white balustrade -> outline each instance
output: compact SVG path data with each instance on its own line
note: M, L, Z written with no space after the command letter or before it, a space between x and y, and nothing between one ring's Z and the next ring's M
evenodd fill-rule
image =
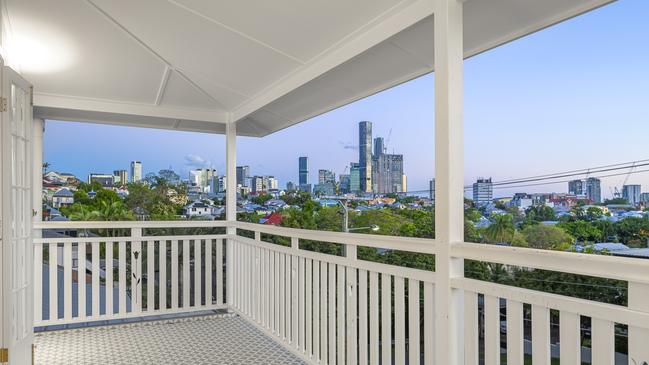
M78 232L118 229L125 234L119 237L82 237L36 238L34 242L36 265L35 326L41 326L118 319L223 308L234 311L280 342L307 362L325 364L433 364L438 346L435 337L435 318L445 315L435 308L436 272L308 251L299 247L300 240L305 240L433 254L437 251L435 240L300 230L246 223L206 222L48 222L37 224L37 229L74 230ZM463 313L462 328L453 329L463 337L464 364L477 364L481 357L486 365L499 364L503 357L510 364L534 363L549 364L552 356L559 356L562 364L580 364L583 360L582 334L584 317L590 320L592 364L612 364L615 357L615 325L628 325L629 359L639 364L647 360L649 337L649 309L647 305L649 282L649 261L635 259L462 243L451 244L450 257L456 260L474 260L575 274L617 279L629 283L629 306L614 305L461 277L450 278L451 287L464 295L457 313ZM147 235L149 229L227 227L251 231L250 238L232 234L191 234L156 236ZM287 237L287 246L262 241L265 234ZM552 343L551 330L551 317L559 328L559 343Z

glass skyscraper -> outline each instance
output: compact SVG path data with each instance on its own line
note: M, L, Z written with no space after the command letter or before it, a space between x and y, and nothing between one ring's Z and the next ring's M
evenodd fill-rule
M361 121L359 124L359 159L360 181L360 191L364 193L372 193L372 123L368 121Z
M299 185L304 185L308 184L308 157L299 157Z

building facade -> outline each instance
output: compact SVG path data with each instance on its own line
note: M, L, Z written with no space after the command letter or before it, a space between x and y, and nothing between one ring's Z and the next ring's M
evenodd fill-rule
M355 193L361 192L360 191L360 168L358 163L351 162L350 167L350 192Z
M359 124L359 160L360 182L360 192L365 193L371 193L373 185L372 184L372 123L368 121L361 121Z
M139 161L132 161L131 164L131 176L132 182L138 182L142 180L142 163Z
M628 203L635 206L640 204L641 200L641 185L633 184L628 185L624 185L622 191L622 197L627 200Z
M594 203L602 203L601 194L601 183L599 179L591 177L586 180L586 184L585 191L587 199Z
M476 206L484 206L492 203L493 199L493 184L491 178L478 178L476 182L473 185L473 201Z
M308 157L303 156L298 158L299 162L298 160L299 167L298 165L299 171L299 178L298 183L300 186L303 185L308 184Z
M328 183L335 184L335 173L329 170L324 169L320 169L318 172L318 182L319 184L323 184Z
M236 180L237 186L248 187L250 187L250 167L248 166L237 166L236 171Z
M585 181L583 180L573 180L568 182L568 191L570 194L579 195L585 195Z
M128 182L128 174L127 170L116 170L113 172L114 180L114 184L118 186L122 186L127 184Z
M393 154L386 154L382 153L379 155L374 157L373 176L372 180L373 184L373 192L380 194L405 192L404 185L403 162L403 155Z

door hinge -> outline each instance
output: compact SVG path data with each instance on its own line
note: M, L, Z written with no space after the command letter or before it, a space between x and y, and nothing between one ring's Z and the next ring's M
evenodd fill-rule
M3 97L1 98L0 99L0 112L6 112L7 110L7 98Z
M8 348L0 348L0 363L4 363L8 362L9 358L9 352Z
M30 106L34 107L34 91L33 86L30 86Z

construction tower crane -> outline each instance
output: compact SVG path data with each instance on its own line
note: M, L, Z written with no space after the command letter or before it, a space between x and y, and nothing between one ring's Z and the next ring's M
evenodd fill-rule
M633 171L634 171L636 162L633 162L628 172L625 177L620 189L617 188L619 187L615 187L614 197L617 198L622 198L622 191L625 185L627 185L629 178Z

